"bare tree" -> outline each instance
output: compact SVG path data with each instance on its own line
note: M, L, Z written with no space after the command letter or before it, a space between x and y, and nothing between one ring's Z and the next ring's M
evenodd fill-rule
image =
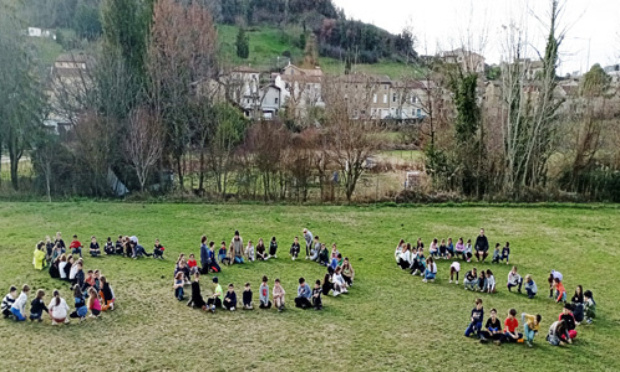
M217 34L210 11L195 1L186 6L174 0L160 0L155 3L151 41L148 52L149 94L159 120L163 123L166 129L167 147L176 166L181 188L184 188L184 164L192 136L191 117L189 108L196 82L210 80L216 72L215 64L217 44Z
M331 147L331 157L341 170L347 200L351 201L354 192L358 181L366 169L367 160L380 148L380 139L378 135L380 130L376 121L371 119L371 106L373 97L378 88L377 80L365 77L362 82L349 82L347 76L338 78L334 77L326 78L323 87L324 98L326 103L326 122L325 129L329 135Z
M128 131L124 145L125 155L126 158L133 168L140 184L140 189L143 192L150 173L160 159L163 151L163 128L155 116L146 109L142 108L137 108L130 116L128 122Z

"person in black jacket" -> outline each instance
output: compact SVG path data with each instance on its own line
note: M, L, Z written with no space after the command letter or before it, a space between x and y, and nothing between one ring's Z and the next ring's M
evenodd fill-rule
M489 244L486 236L485 235L484 229L480 229L480 234L477 238L475 244L476 256L479 263L482 258L483 263L485 261L488 255Z
M196 272L194 276L194 280L191 285L192 289L192 294L190 299L187 305L192 307L201 309L206 310L206 304L201 294L200 284L199 283L200 273Z
M45 293L43 290L38 290L35 299L33 299L31 303L30 316L30 320L32 321L36 320L40 322L42 321L42 312L44 311L49 314L49 311L45 304L43 300Z
M497 309L491 309L491 317L487 321L485 326L486 330L480 332L479 334L481 343L485 343L489 340L501 340L503 335L502 330L502 325L500 321L497 317Z
M234 286L231 282L228 287L228 291L225 296L223 303L224 308L231 311L235 311L237 304L237 298L236 294L234 290Z

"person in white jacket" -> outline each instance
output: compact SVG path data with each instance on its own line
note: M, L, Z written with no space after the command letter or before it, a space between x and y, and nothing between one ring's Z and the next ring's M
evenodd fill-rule
M398 265L404 270L409 269L411 266L413 258L412 256L411 249L411 244L407 243L402 252L400 253L398 261Z
M68 320L67 315L70 309L65 300L66 299L61 298L58 290L54 290L53 294L53 298L48 306L50 316L52 320L52 325L56 325L59 323L69 323L69 318Z
M11 312L15 317L17 321L25 321L26 317L24 316L25 312L25 306L27 302L27 296L31 288L27 285L24 285L20 294L13 304L11 308Z
M405 243L404 239L401 239L398 244L395 250L394 256L395 256L396 263L398 264L400 255L401 252L403 251Z
M491 293L495 293L496 291L496 281L494 276L491 270L489 268L486 272L486 279L487 281L486 292Z

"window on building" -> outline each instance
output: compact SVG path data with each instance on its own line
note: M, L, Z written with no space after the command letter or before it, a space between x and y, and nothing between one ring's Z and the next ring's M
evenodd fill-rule
M276 97L274 100L274 103L277 104L279 103L279 98Z
M373 97L373 103L377 103L377 94L374 94Z
M393 103L397 102L397 94L395 93L393 93L392 100Z
M383 104L388 103L388 98L387 94L384 94L383 99L383 103L385 103Z
M421 117L422 115L422 111L421 109L417 109L417 117Z

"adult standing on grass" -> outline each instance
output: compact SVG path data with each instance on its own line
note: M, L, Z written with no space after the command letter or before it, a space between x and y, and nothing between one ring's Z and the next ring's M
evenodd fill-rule
M489 245L487 237L485 236L485 232L483 228L481 228L479 236L477 237L475 245L476 255L478 261L479 263L482 258L483 263L488 255L488 253Z
M201 236L200 254L200 258L202 270L201 274L208 274L209 270L209 251L207 245L207 239L206 235Z
M236 230L234 234L234 236L231 242L232 247L233 249L234 259L234 263L243 264L244 262L244 252L243 241L242 236L241 238L238 230Z
M303 235L305 240L306 258L304 259L309 260L310 258L310 252L313 242L314 238L312 233L306 228L303 229Z

